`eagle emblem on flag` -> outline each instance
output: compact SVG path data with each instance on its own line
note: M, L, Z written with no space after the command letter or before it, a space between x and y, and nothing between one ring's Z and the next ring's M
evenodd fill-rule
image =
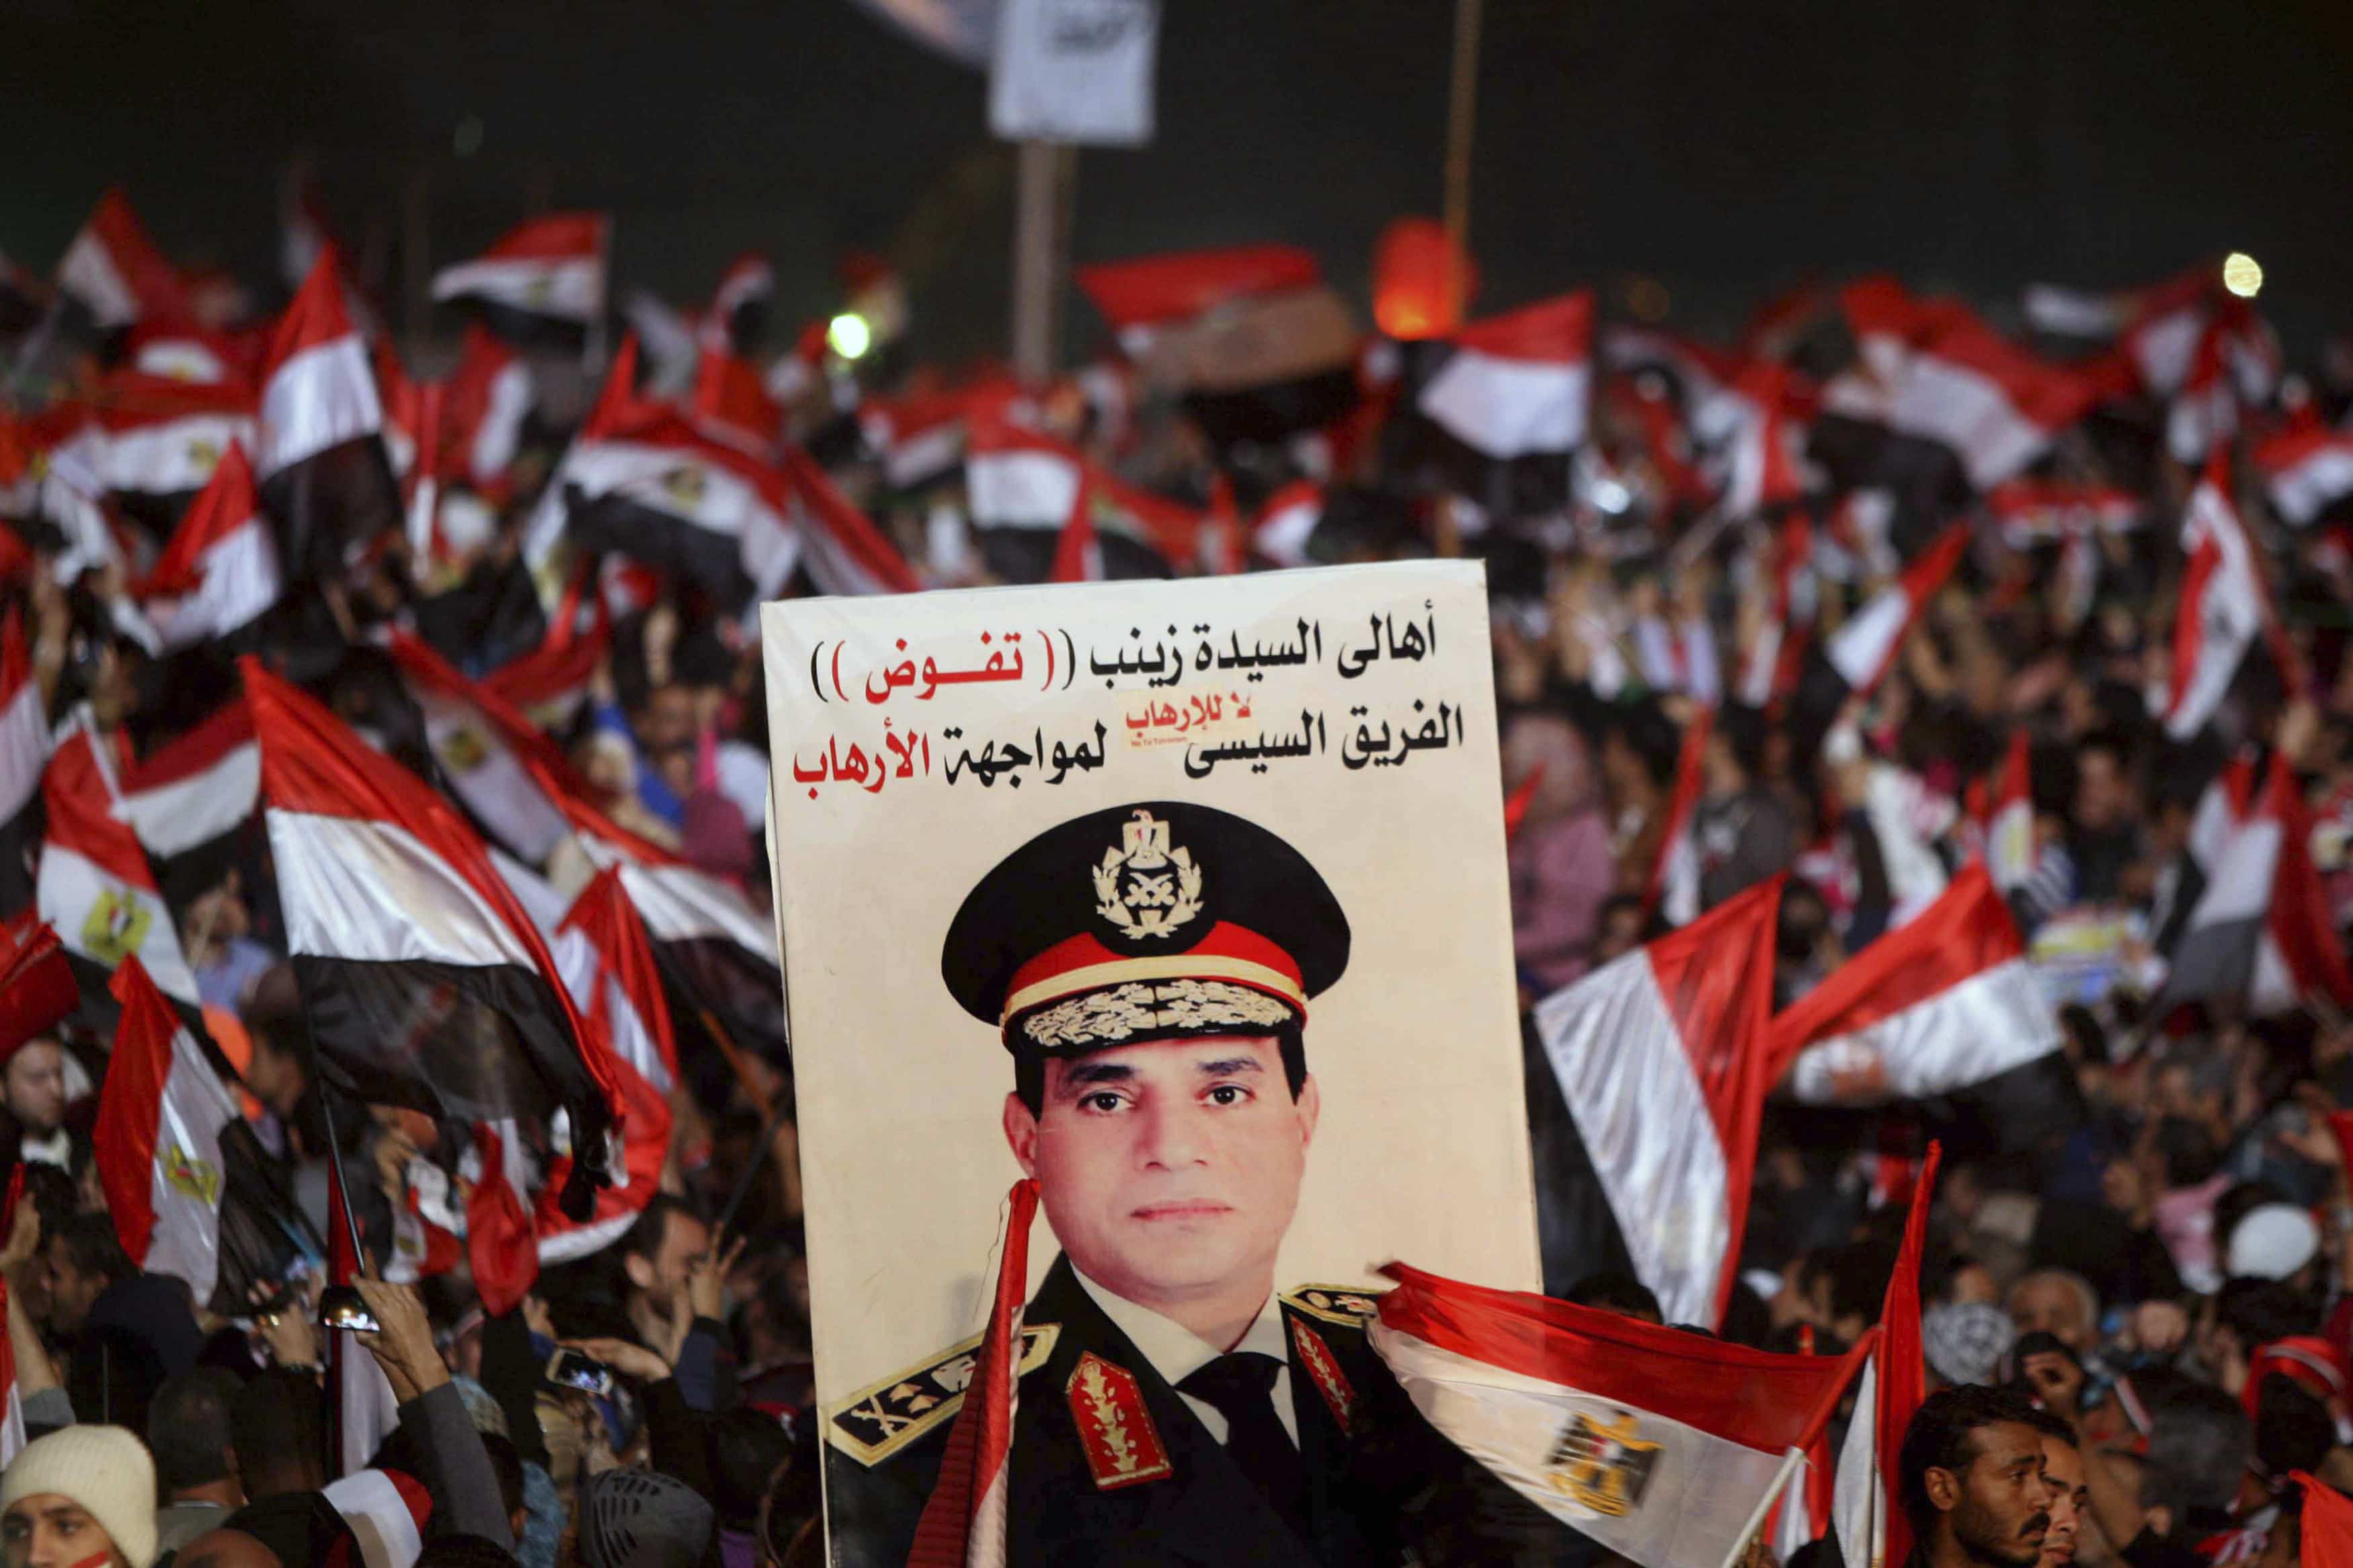
M695 464L675 466L664 471L659 480L664 494L680 505L691 508L701 505L708 487L707 478L702 468Z
M436 749L441 761L452 773L462 775L471 773L488 760L489 751L481 736L469 727L459 727L448 731L442 737Z
M152 911L127 891L111 889L100 892L91 906L81 931L82 947L90 958L111 966L119 965L124 957L139 952L152 923Z
M1106 850L1101 862L1091 869L1097 901L1097 913L1130 941L1169 936L1201 912L1204 875L1187 848L1171 846L1169 826L1141 808L1122 827L1122 843Z
M221 448L218 443L207 437L196 437L187 443L185 457L191 471L208 474L216 468L221 457Z
M1546 1479L1556 1490L1599 1514L1621 1518L1638 1508L1656 1466L1662 1445L1641 1439L1636 1414L1621 1410L1611 1419L1598 1419L1583 1411L1574 1414L1556 1439L1546 1464Z
M158 1161L169 1186L210 1206L217 1206L222 1183L221 1172L214 1163L196 1158L174 1142L162 1152Z

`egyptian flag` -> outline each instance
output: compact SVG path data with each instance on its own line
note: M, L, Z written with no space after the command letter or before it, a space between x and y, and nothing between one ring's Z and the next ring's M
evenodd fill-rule
M344 308L337 252L326 248L279 324L266 367L255 469L269 512L280 527L280 563L290 577L340 577L350 554L400 525L403 508L383 437L385 415L369 354Z
M276 543L259 504L251 469L242 447L233 442L225 449L205 487L186 511L136 594L165 651L239 637L277 603L282 590Z
M2333 429L2313 419L2258 444L2253 451L2253 462L2263 476L2275 513L2293 527L2306 528L2324 518L2343 515L2335 510L2353 493L2353 432Z
M1806 653L1794 701L1800 711L1799 729L1818 740L1851 696L1869 696L1893 667L1907 635L1954 571L1969 546L1972 532L1966 521L1950 524L1899 574ZM1809 755L1812 746L1800 741Z
M131 372L119 372L106 378L92 401L93 464L100 484L125 514L155 540L169 533L235 444L251 445L255 437L255 402L250 393L237 385L206 385Z
M782 456L782 468L797 503L793 516L801 538L801 565L821 595L857 595L917 591L923 585L899 550L875 523L846 498L816 461L803 448L788 447Z
M1818 597L1813 563L1813 524L1800 509L1791 509L1783 521L1774 550L1772 590L1767 609L1742 656L1737 697L1746 705L1762 710L1795 693L1799 682L1803 652L1809 644Z
M220 708L199 724L121 770L111 815L129 826L144 852L168 905L183 909L203 892L218 885L240 858L246 829L255 821L259 804L260 755L249 709L241 696Z
M42 778L52 749L52 731L47 717L40 685L32 668L18 610L12 605L0 620L0 912L12 916L34 902L33 862L42 830Z
M1198 520L1187 510L1113 479L1066 444L997 419L976 421L970 437L965 466L968 519L991 574L1014 583L1169 577L1172 561L1192 558Z
M484 677L480 686L517 710L536 730L554 733L566 732L590 693L596 674L610 652L612 614L604 595L594 593L593 568L585 564L575 574L542 644ZM580 626L584 599L589 624Z
M40 916L54 927L77 969L82 990L82 1018L94 1028L111 1029L117 1011L105 980L125 958L137 955L153 984L193 1016L200 1005L197 985L143 847L129 822L113 814L118 787L90 729L76 725L50 758L42 786L47 825L36 884Z
M2291 1476L2303 1489L2301 1521L2301 1561L2314 1568L2353 1568L2353 1500L2299 1470Z
M578 794L582 787L561 752L518 710L482 684L470 680L418 639L395 629L386 645L400 679L422 717L427 744L449 793L498 846L530 866L542 866L571 828L543 777Z
M465 1247L470 1274L485 1310L501 1317L519 1307L537 1276L540 1259L530 1194L537 1189L527 1148L516 1118L475 1123L471 1143L460 1164L460 1175L467 1188ZM550 1208L559 1208L558 1188L540 1194ZM592 1050L601 1050L593 1029L583 1038Z
M706 1039L723 1054L751 1049L781 1067L790 1061L783 1013L779 952L771 916L733 884L687 863L617 826L579 795L542 776L542 784L562 802L581 848L598 868L617 868L624 889L644 925L662 976L679 1037L692 1043Z
M1883 486L1897 494L1902 510L1915 524L1934 526L1970 497L2018 474L2090 406L2097 389L2066 367L2049 364L2007 342L1957 301L1916 300L1893 280L1876 278L1852 284L1841 291L1842 306L1858 350L1858 361L1826 384L1810 448L1841 489Z
M557 213L525 221L477 258L438 271L430 288L435 303L459 302L474 310L489 329L510 342L579 347L606 308L609 219L602 213Z
M1972 862L1915 918L1865 947L1771 1021L1769 1055L1771 1078L1787 1073L1793 1096L1808 1104L1863 1105L1947 1095L1993 1080L2057 1050L2062 1037L2050 1001L2033 974L2015 921L1982 862Z
M691 423L706 437L764 461L772 457L783 426L783 410L768 396L756 368L723 351L705 346L698 352L694 380L685 405Z
M1644 890L1645 914L1656 913L1673 926L1686 926L1701 913L1700 854L1692 823L1704 784L1703 757L1714 718L1714 710L1703 706L1694 710L1682 735L1674 784L1668 803L1666 822Z
M175 270L153 246L119 186L108 189L59 261L57 282L60 294L79 306L100 332L111 332L152 316L185 318L187 314L183 287Z
M1311 544L1324 510L1324 491L1312 481L1299 480L1280 489L1268 497L1250 531L1250 552L1276 567L1297 567L1312 564Z
M1766 1078L1764 1050L1772 999L1774 945L1782 879L1778 877L1734 897L1684 928L1620 957L1537 1004L1534 1024L1641 1279L1656 1293L1669 1322L1716 1323L1736 1274Z
M193 1034L157 989L136 956L124 958L111 984L121 1011L106 1071L92 1142L99 1175L123 1249L137 1268L184 1279L198 1306L237 1313L250 1307L245 1298L221 1301L223 1206L227 1193L225 1132L241 1119L237 1096Z
M1148 381L1182 391L1187 411L1219 452L1244 441L1271 446L1335 424L1355 407L1360 395L1355 363L1362 334L1309 252L1289 246L1255 246L1166 254L1078 268L1075 279Z
M1807 433L1805 419L1810 400L1798 395L1793 373L1777 362L1760 361L1744 368L1731 385L1703 409L1695 434L1718 449L1715 466L1720 475L1719 508L1725 516L1735 519L1774 515L1800 499L1805 488L1801 465Z
M885 483L894 491L914 491L957 474L964 461L968 433L975 420L997 419L1020 422L1030 411L1023 388L1009 377L996 375L947 390L907 395L897 398L862 400L857 412L862 443L880 463Z
M775 270L767 258L756 252L746 252L737 257L723 272L710 306L697 324L698 340L703 347L741 357L750 355L758 342L775 290Z
M339 1478L367 1470L371 1459L398 1425L398 1401L375 1359L348 1333L326 1333L330 1383L335 1393L331 1411L334 1471ZM325 1253L327 1279L331 1286L351 1287L363 1276L362 1261L340 1156L331 1153L326 1162L330 1185Z
M70 963L53 928L28 912L0 924L0 1064L28 1040L47 1033L73 1012L79 1000L79 984Z
M1567 500L1570 453L1587 438L1591 378L1592 295L1579 290L1466 325L1444 342L1418 345L1411 406L1418 416L1414 456L1443 470L1458 491L1499 517L1552 510Z
M420 1557L433 1512L432 1496L422 1481L406 1472L388 1468L360 1468L322 1489L321 1493L350 1526L358 1547L357 1564L338 1554L337 1568L412 1568Z
M586 1212L617 1093L538 932L470 827L428 785L363 742L322 707L247 657L239 662L262 751L262 793L289 950L322 1066L338 1089L367 1102L405 1106L435 1117L479 1122L568 1116L576 1147L593 1151L575 1170L566 1206Z
M1537 1295L1470 1285L1394 1263L1382 1271L1398 1283L1380 1295L1368 1342L1431 1428L1506 1488L1606 1552L1648 1568L1705 1568L1737 1561L1831 1415L1862 1360L1862 1348L1841 1359L1767 1352Z
M1011 1449L1018 1397L1018 1366L1027 1287L1029 1238L1039 1197L1034 1180L1016 1182L1008 1194L1007 1226L991 1309L960 1410L955 1418L930 1496L925 1501L907 1558L908 1568L1005 1568Z
M2030 743L2024 730L2012 731L1984 822L1985 858L1992 884L2006 898L2015 895L2030 882L2036 867L2033 805L2031 791Z
M2326 995L2338 1009L2353 1007L2353 975L2329 915L2326 895L2309 855L2309 821L2291 768L2275 754L2260 790L2242 816L2230 811L2228 776L2201 801L2190 843L2206 882L2174 947L2171 971L2150 1015L2158 1017L2179 1004L2213 997L2244 996L2256 1016L2295 1011L2311 995Z
M1838 1464L1832 1506L1833 1525L1844 1563L1854 1568L1882 1568L1908 1562L1913 1541L1897 1464L1902 1443L1913 1416L1926 1398L1926 1365L1920 1333L1919 1277L1926 1229L1941 1146L1931 1142L1914 1191L1905 1232L1880 1313L1878 1343L1862 1374L1854 1409Z
M180 384L250 390L268 341L265 328L248 328L233 334L214 331L187 321L149 318L132 328L123 343L123 356L131 371L144 376Z
M470 324L463 339L459 362L446 383L443 409L444 437L462 457L457 470L478 492L502 500L510 485L509 471L520 449L524 425L533 405L533 388L529 368L512 350L478 324Z
M669 1009L646 932L614 869L599 871L570 910L551 946L575 1002L609 1049L624 1111L622 1173L597 1194L596 1212L587 1221L575 1224L552 1201L566 1173L570 1155L563 1152L552 1166L534 1215L540 1263L560 1263L600 1250L626 1234L659 1187L673 1126L669 1097L679 1073Z
M570 542L586 552L619 553L668 575L698 584L729 612L779 596L801 559L801 537L792 525L793 494L783 475L755 458L704 437L674 413L634 403L616 406L608 395L573 444L550 488Z
M2162 716L2168 736L2186 741L2204 727L2225 700L2247 649L2272 626L2270 608L2252 544L2214 470L2209 472L2195 488L2183 521L2181 541L2187 562L2179 591L2168 690ZM2284 676L2295 666L2283 662Z

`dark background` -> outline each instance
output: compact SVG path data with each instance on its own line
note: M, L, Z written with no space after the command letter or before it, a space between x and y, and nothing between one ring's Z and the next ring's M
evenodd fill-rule
M2263 301L2297 354L2353 318L2353 6L2250 0L2003 0L1749 5L1714 0L1488 0L1472 224L1485 309L1589 280L1612 290L1638 273L1666 284L1678 324L1720 334L1775 285L1876 268L2003 301L2031 279L2104 286L2147 281L2231 247L2253 252L2268 273ZM387 299L403 297L402 236L423 211L433 266L468 254L536 205L601 205L616 215L617 281L699 303L735 251L759 247L777 261L785 322L833 306L832 267L846 246L893 255L913 286L922 353L1001 353L1012 161L987 134L982 77L925 53L844 0L706 4L298 0L9 0L0 11L0 250L46 271L104 184L119 180L169 252L274 279L277 184L290 156L312 155L332 218ZM1166 0L1155 146L1081 155L1073 249L1079 259L1268 238L1312 245L1344 288L1360 295L1373 238L1391 216L1439 208L1451 6L1447 0ZM480 151L459 159L455 133L478 117Z

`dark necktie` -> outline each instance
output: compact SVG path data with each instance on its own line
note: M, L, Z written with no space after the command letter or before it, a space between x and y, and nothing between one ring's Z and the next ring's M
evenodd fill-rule
M1227 1451L1280 1516L1303 1539L1308 1538L1306 1471L1299 1451L1274 1410L1272 1386L1283 1363L1276 1357L1254 1352L1233 1352L1216 1358L1181 1380L1177 1390L1218 1409L1228 1424Z

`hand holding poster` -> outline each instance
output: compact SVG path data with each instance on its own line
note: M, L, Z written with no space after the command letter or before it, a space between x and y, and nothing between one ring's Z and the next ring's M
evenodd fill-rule
M1380 1264L1405 1255L1461 1277L1531 1289L1538 1276L1511 959L1484 589L1476 565L1418 563L1199 581L991 590L888 600L795 600L763 610L775 764L774 844L807 1192L809 1255L833 1562L897 1568L972 1373L1008 1183L1033 1178L1049 1228L1032 1239L1010 1462L1008 1562L1083 1563L1146 1554L1304 1563L1344 1545L1356 1526L1338 1497L1355 1415L1388 1376L1364 1337Z

